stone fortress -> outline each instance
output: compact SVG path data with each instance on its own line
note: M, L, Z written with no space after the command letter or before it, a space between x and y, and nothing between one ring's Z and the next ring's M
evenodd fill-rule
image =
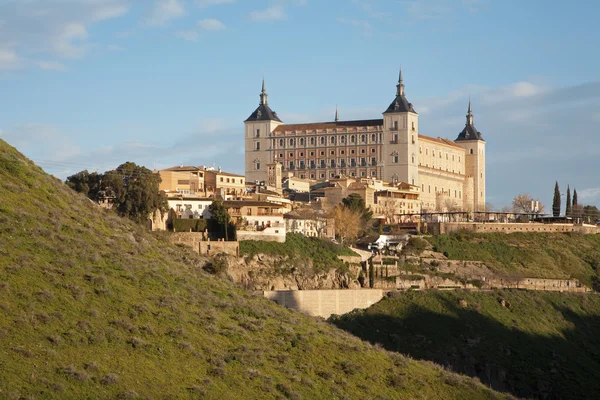
M245 121L245 174L247 181L267 181L268 165L279 162L284 173L304 179L322 181L341 176L377 179L394 184L402 183L412 185L420 189L421 211L485 211L485 142L481 134L474 126L470 100L465 126L454 141L445 138L425 136L419 133L419 115L406 97L401 69L395 98L383 113L383 119L340 121L336 113L334 121L329 122L294 124L284 124L268 104L264 81L262 87L259 106Z

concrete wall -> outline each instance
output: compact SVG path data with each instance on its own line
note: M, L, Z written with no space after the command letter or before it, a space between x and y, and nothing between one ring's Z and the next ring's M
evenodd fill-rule
M594 234L599 233L598 227L593 225L554 224L530 223L472 223L450 222L445 222L441 223L428 223L427 226L428 233L433 234L441 234L454 232L465 229L476 232L482 232L486 233L493 232L511 233L518 232L531 232L556 233L575 232L585 234Z
M339 290L312 290L290 291L265 291L264 296L269 299L274 301L283 306L308 315L327 318L334 314L340 315L351 311L357 308L362 309L367 308L376 303L383 298L384 290L378 289L359 289L355 290L347 289Z
M181 244L192 248L196 251L199 251L199 244L203 239L203 232L175 232L170 237L170 242L174 244Z

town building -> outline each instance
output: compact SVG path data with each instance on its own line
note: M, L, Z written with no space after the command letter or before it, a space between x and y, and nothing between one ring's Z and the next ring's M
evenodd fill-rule
M285 124L269 106L264 79L258 108L245 120L245 162L246 178L250 181L268 181L268 167L280 162L284 175L291 173L301 179L326 180L341 176L376 179L395 184L403 182L420 188L421 210L426 211L439 211L445 208L455 208L467 211L482 211L485 207L485 142L481 134L474 126L472 109L469 103L465 126L454 141L447 139L422 135L419 130L419 116L412 104L407 100L401 70L395 97L383 114L383 118L351 121L340 121L336 112L334 121L317 123Z
M245 176L222 171L220 168L216 170L205 170L205 182L206 192L218 195L223 199L236 198L246 195L246 180Z
M323 214L311 209L297 209L283 215L285 221L286 231L290 233L298 233L308 237L328 238L333 239L335 238L334 220L326 218Z
M283 205L265 201L252 201L248 200L244 201L233 200L223 202L224 207L227 209L232 221L236 224L238 240L261 240L285 242L286 228L283 215L286 210Z
M158 171L161 179L159 190L167 192L167 193L172 192L183 194L193 194L204 193L204 172L201 168L193 166L188 166L180 165Z

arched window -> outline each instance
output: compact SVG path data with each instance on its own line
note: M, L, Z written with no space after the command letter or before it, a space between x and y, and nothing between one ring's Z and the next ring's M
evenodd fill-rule
M321 145L324 145L325 143L325 137L321 137L320 140Z
M314 146L315 144L315 139L316 138L312 137L310 139L310 144Z
M367 139L366 140L366 135L362 134L364 135L361 135L361 141L362 143L366 143Z
M341 136L340 139L341 144L345 144L346 142L346 136Z
M279 141L279 145L280 147L284 147L284 139L280 139Z
M371 135L371 140L372 142L376 142L376 135L374 134Z
M300 138L299 142L301 146L304 146L305 142L304 138Z
M289 145L291 146L295 146L295 139L289 139Z
M335 144L336 141L335 136L331 136L330 138L330 142L331 144Z
M470 149L470 154L473 154L473 149Z
M414 165L415 161L415 156L413 153L412 158L412 162Z
M355 135L351 135L350 140L351 143L355 143L356 139Z

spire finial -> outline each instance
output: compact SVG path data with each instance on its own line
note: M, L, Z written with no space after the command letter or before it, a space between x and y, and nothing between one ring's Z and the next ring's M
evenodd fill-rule
M404 96L404 88L402 72L402 67L400 66L399 76L399 80L397 86L397 96Z
M263 105L267 105L267 99L268 95L265 88L265 81L263 76L262 83L262 89L260 95L260 104Z
M467 125L473 125L473 116L471 102L470 95L469 98L468 112L466 116L467 120Z
M338 105L336 104L335 118L335 122L338 122L339 121L338 114Z

